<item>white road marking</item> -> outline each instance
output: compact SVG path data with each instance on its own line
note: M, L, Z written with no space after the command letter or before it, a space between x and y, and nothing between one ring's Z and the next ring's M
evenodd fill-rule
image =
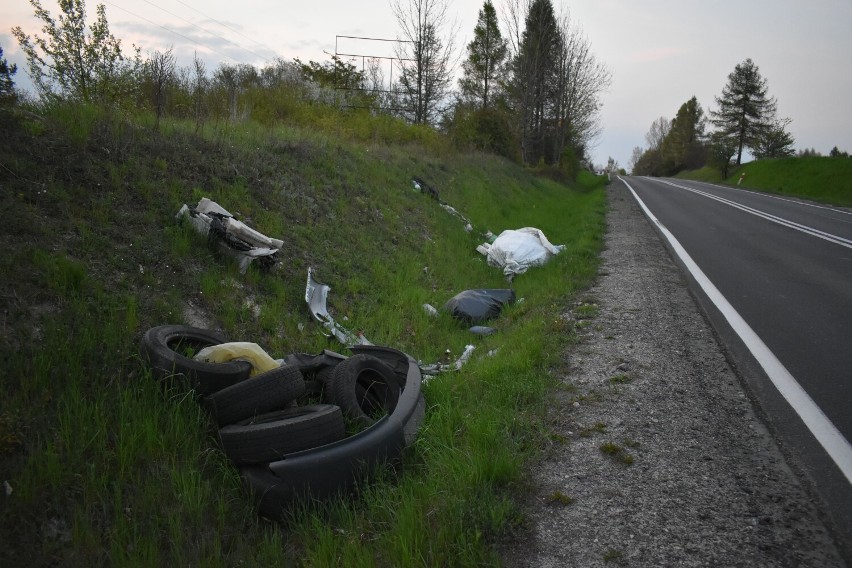
M795 204L830 211L836 213L847 215L852 215L852 211L846 210L839 207L827 206L789 198L783 197L769 193L744 189L737 187L723 186L707 182L695 182L722 189L739 191L761 197L770 198Z
M762 218L776 223L848 248L852 249L852 240L832 234L773 215L716 195L694 188L689 187L664 180L658 179L656 181L700 195L734 207Z
M619 176L620 180L627 186L646 215L660 230L704 292L722 314L761 366L775 387L793 409L848 480L852 484L852 446L805 391L780 361L727 300L698 266L672 233L657 219L626 180Z

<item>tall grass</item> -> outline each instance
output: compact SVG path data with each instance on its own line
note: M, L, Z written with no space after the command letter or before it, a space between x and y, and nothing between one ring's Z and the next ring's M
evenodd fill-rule
M0 564L119 565L477 565L497 563L493 543L520 519L515 500L526 460L539 447L544 398L567 333L558 313L594 275L603 227L604 200L595 177L575 189L534 176L505 160L482 154L451 155L436 134L357 114L341 124L317 120L318 128L248 123L210 125L196 137L193 124L165 120L158 135L131 123L117 128L115 115L97 115L70 134L62 126L67 108L18 136L19 146L1 148L5 209L19 212L2 230L14 252L1 259L4 302L2 398L0 404L0 475L14 491L2 503ZM191 394L154 384L137 357L139 336L150 326L182 322L193 309L233 339L256 341L277 358L293 351L339 350L311 319L303 300L307 267L332 288L328 304L338 321L378 343L397 347L428 363L473 342L476 354L461 372L437 376L424 387L428 408L420 435L398 470L381 472L353 498L296 509L287 522L272 525L257 518L232 466L218 449L213 425ZM476 337L444 313L434 320L422 311L423 302L439 306L462 289L508 287L506 280L474 250L485 233L534 225L567 249L550 263L516 279L512 286L523 299L493 322L497 335ZM243 276L231 259L208 248L204 238L173 219L178 207L208 195L262 232L285 240L280 264L268 274L253 267ZM474 232L410 185L415 174L435 185L444 199L470 218ZM72 148L67 155L38 153L44 146ZM120 149L119 163L102 148Z

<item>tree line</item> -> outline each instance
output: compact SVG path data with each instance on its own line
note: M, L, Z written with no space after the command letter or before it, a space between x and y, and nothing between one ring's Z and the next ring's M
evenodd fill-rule
M661 117L654 121L645 137L647 148L634 147L629 165L634 175L669 176L684 170L694 170L708 165L719 169L724 177L728 177L730 166L741 164L744 150L749 150L756 159L789 157L795 155L793 137L787 129L792 119L777 117L777 101L769 96L767 82L756 65L750 58L737 65L730 74L720 96L715 97L716 108L707 117L695 96L683 103L672 120ZM845 157L849 155L834 147L830 156ZM806 151L798 155L818 155L814 150ZM705 133L708 123L716 129Z
M128 53L109 29L104 4L97 5L95 19L87 25L85 0L61 0L56 18L38 0L29 0L42 25L42 35L29 35L19 26L11 30L24 53L39 103L67 101L151 109L158 127L163 116L194 119L199 131L210 117L235 121L257 118L284 118L290 99L388 114L444 131L461 147L495 152L529 165L549 165L573 172L587 157L588 144L599 134L600 96L610 83L610 71L595 58L588 40L566 12L557 15L551 0L505 0L502 20L491 0L486 0L480 9L472 40L458 56L453 40L457 33L448 20L449 0L390 0L399 29L396 57L401 67L391 88L384 88L384 77L376 60L363 70L336 56L325 62L276 59L260 69L252 65L223 63L210 71L197 55L189 66L179 67L172 49L150 52L144 58L136 45ZM17 97L12 77L17 69L8 65L0 50L0 92L7 102ZM455 67L461 60L461 76L456 82Z

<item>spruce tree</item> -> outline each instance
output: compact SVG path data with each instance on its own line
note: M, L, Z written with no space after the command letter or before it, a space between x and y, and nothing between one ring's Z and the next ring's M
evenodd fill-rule
M496 11L490 0L486 0L479 12L478 20L474 32L474 38L467 47L468 56L463 65L464 77L459 81L463 95L478 102L481 109L487 109L496 86L495 84L507 55L507 44L500 31Z
M711 121L719 130L720 134L730 138L737 145L736 164L741 164L743 147L755 148L763 135L772 125L775 117L776 107L776 100L768 96L766 80L761 76L758 67L750 58L740 64L736 65L735 69L728 77L728 83L723 89L721 97L714 98L719 109L711 112Z

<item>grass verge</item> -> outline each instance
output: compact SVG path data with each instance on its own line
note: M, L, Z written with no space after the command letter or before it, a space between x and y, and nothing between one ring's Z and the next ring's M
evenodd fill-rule
M1 343L5 361L0 406L0 476L6 489L0 517L0 565L210 565L474 566L498 563L492 544L520 519L513 493L523 475L523 461L541 445L544 392L553 385L550 373L570 332L560 313L595 274L603 230L604 198L599 177L573 188L532 175L509 162L484 154L453 155L433 140L424 148L416 133L385 144L401 126L382 124L381 143L348 136L343 131L252 124L212 124L198 137L187 123L165 122L157 135L142 123L95 109L62 107L10 122L0 149L6 253L2 258L3 320ZM428 362L475 343L476 354L462 372L439 376L426 385L427 415L419 437L399 469L380 473L354 497L300 508L283 524L258 520L233 468L218 449L215 427L189 393L163 389L146 375L137 356L139 337L152 325L200 321L236 340L255 341L276 357L295 351L341 350L321 335L302 301L307 267L332 288L329 310L350 328L363 330L374 343L392 345ZM500 333L487 337L473 336L446 315L432 320L420 307L427 302L439 306L461 289L507 287L503 277L473 250L484 232L528 226L541 228L552 242L568 246L554 261L515 280L518 302L493 323ZM269 274L251 268L245 275L174 217L182 203L192 203L209 196L265 234L285 239L281 263ZM413 175L426 179L473 222L474 233L409 184Z
M733 169L729 177L724 181L717 169L707 168L679 174L678 177L702 181L737 185L742 176L740 187L758 190L781 195L804 198L824 203L847 207L852 206L852 159L840 157L791 157L789 158L760 160L747 163L738 168Z

